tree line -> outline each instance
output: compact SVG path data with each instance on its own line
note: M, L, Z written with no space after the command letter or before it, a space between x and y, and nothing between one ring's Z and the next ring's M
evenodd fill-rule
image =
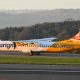
M4 29L0 29L0 39L3 40L21 40L34 39L43 38L52 37L56 37L60 39L60 40L65 39L67 39L71 37L76 34L79 30L80 25L80 21L63 21L65 22L60 22L50 23L44 22L46 23L36 24L31 26L27 26L15 27L7 27Z

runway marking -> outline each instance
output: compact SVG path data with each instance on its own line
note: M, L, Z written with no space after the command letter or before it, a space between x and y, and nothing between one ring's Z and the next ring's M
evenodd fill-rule
M57 70L59 71L55 70L0 70L0 72L49 72L62 73L80 73L80 71L74 70Z

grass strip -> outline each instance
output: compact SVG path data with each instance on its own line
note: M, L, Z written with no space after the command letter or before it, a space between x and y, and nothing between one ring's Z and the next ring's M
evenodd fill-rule
M42 64L55 65L80 65L80 58L64 58L54 57L56 58L52 57L48 57L34 56L30 56L26 57L22 56L0 56L0 63L3 64Z

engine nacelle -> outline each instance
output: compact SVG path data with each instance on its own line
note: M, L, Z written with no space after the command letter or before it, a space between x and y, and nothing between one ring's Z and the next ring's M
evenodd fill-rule
M30 50L26 50L22 49L21 51L20 49L20 52L30 55L32 55Z

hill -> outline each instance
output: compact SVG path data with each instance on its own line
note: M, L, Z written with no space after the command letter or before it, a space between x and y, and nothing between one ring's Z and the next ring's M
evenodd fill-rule
M14 26L12 27L16 26L19 27L24 25L25 26L29 26L40 23L49 22L64 22L66 20L80 20L80 9L58 9L54 10L0 10L0 28L4 28L8 26Z

